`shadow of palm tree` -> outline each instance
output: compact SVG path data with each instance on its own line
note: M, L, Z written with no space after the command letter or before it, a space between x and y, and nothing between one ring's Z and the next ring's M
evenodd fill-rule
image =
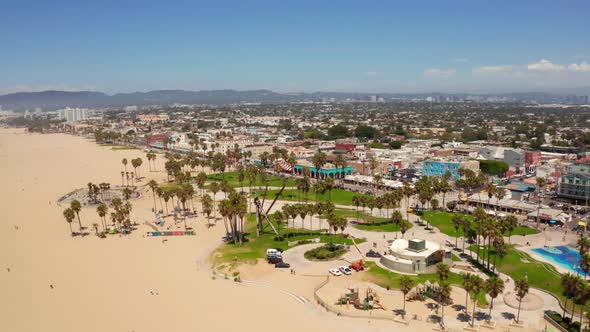
M484 320L488 318L488 314L483 312L476 312L475 315L475 319L478 321Z
M401 314L401 316L405 315L405 311L402 309L396 309L392 311L394 312L393 313L397 316L400 316Z
M465 306L459 304L455 304L451 306L455 311L465 311Z
M502 312L501 314L504 319L509 320L511 321L515 319L516 317L513 313L507 312Z
M437 315L429 315L428 317L428 321L432 323L437 323L437 324L441 322L441 317Z
M459 313L457 316L457 320L458 320L462 322L470 322L471 318L471 316L464 313Z

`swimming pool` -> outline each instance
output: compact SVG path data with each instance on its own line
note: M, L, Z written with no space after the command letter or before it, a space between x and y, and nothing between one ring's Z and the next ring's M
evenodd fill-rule
M578 251L572 248L565 246L555 246L557 247L538 248L532 249L532 251L542 256L546 259L573 273L578 273L582 275L585 273L579 268L580 255Z

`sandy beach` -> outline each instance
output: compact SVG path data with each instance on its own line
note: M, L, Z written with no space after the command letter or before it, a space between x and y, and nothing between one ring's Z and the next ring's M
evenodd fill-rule
M342 330L343 326L355 327L318 312L271 288L261 287L242 287L230 282L213 280L205 259L221 241L222 225L206 230L204 220L193 220L197 236L170 238L165 244L158 238L143 238L141 229L130 236L101 239L93 235L84 238L70 236L68 226L56 201L60 196L76 188L84 188L89 181L120 184L121 158L145 157L140 149L116 151L80 137L57 134L50 135L26 134L21 129L0 129L0 197L2 216L0 234L0 331L24 331L196 331L204 329L227 330L239 328L259 331L284 330L293 331L309 328L327 330ZM140 223L149 218L153 198L149 194L134 203L133 217ZM99 220L94 208L84 208L81 213L82 223L87 226ZM142 171L149 178L148 166L144 164ZM164 169L161 157L157 168Z
M146 158L142 150L115 150L81 137L61 134L28 134L19 129L0 129L0 197L2 216L0 232L0 331L26 331L197 331L205 329L220 331L240 329L248 331L303 331L378 331L432 329L434 324L416 320L408 326L387 320L339 317L322 309L314 303L314 287L326 279L320 275L335 263L316 264L307 272L317 276L304 276L307 266L296 256L304 247L290 251L291 260L301 267L302 275L290 275L287 270L275 269L265 263L239 268L246 282L238 283L220 278L214 280L208 257L222 242L224 228L221 222L209 229L203 216L188 219L187 224L195 230L196 236L146 237L146 232L152 230L145 222L153 222L153 197L150 189L144 186L151 178L162 182L165 177L162 155L156 161L157 172L150 172L146 161L140 171L144 178L139 184L140 198L133 199L132 221L138 224L138 229L128 236L115 235L102 239L95 236L90 226L100 222L95 206L84 207L79 216L90 235L72 237L62 214L64 207L57 202L60 197L78 188L85 188L88 182L121 184L122 158ZM332 300L353 283L363 282L363 275L330 283L325 297ZM401 306L399 294L392 292L386 296L390 310ZM414 310L425 318L429 313L424 304L418 304ZM174 230L183 230L184 224L174 225L169 217L167 223ZM455 322L452 328L461 329L465 323ZM360 246L368 250L370 241ZM357 252L350 252L351 260ZM456 297L464 298L460 291Z

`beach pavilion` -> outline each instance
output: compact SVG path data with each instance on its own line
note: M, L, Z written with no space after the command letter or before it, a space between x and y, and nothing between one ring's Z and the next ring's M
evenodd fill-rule
M351 175L353 172L353 167L349 166L337 168L332 163L328 163L318 170L311 163L307 161L302 161L294 167L295 173L299 175L303 175L303 171L305 168L309 169L311 178L315 178L324 179L328 177L331 177L335 179L343 179L347 175Z

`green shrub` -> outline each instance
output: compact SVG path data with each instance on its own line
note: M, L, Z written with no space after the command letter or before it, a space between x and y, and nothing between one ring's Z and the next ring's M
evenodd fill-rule
M509 166L506 162L493 160L480 160L480 170L485 174L497 175L501 175L505 173L509 170Z
M304 256L306 259L323 261L328 260L332 260L338 258L348 251L345 248L331 244L326 244L328 245L321 246L317 248L312 249L306 252L305 252Z

